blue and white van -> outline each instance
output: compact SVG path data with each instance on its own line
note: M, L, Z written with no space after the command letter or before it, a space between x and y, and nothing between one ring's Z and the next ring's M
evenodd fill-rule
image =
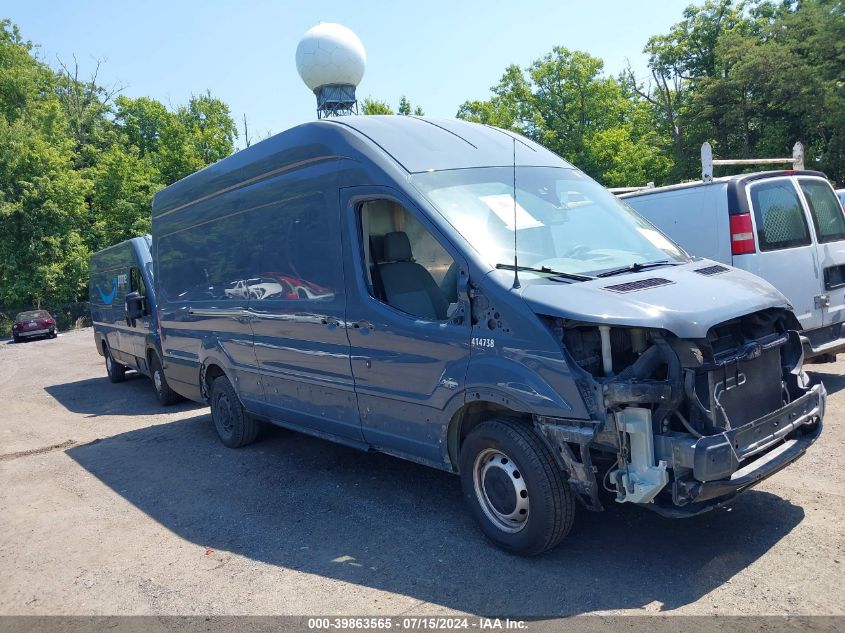
M134 370L151 378L161 405L173 404L182 398L170 389L163 371L151 257L151 236L147 235L128 240L102 250L91 256L89 263L89 296L95 343L98 351L105 359L107 374L112 383L124 381L126 370Z

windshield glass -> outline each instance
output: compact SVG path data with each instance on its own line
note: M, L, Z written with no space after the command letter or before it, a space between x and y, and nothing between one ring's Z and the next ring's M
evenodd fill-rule
M681 249L621 201L590 178L576 170L544 167L516 167L516 200L514 200L514 171L512 167L490 167L421 173L412 176L411 181L466 240L492 265L513 263L515 226L519 265L534 268L544 267L559 272L589 274L634 264L660 261L685 262L689 259Z
M16 318L16 321L20 321L36 319L43 319L50 318L50 314L45 311L41 310L37 310L33 311L30 311L19 313Z

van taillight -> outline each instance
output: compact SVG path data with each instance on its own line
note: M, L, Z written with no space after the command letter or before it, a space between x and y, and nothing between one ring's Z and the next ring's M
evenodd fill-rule
M730 215L731 245L732 255L738 255L755 253L756 251L752 221L750 213Z

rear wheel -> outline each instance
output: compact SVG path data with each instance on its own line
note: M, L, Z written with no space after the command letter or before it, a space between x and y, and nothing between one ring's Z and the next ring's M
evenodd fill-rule
M236 448L247 445L255 440L258 429L256 421L245 411L234 389L226 376L219 376L213 381L211 393L211 412L216 431L224 445L231 448Z
M150 370L153 383L159 403L163 406L173 405L181 400L181 396L171 389L168 384L159 358L156 353L152 353L151 356Z
M486 536L503 549L522 555L536 555L555 547L570 530L574 515L574 501L572 492L548 448L530 427L517 421L499 419L483 422L471 431L461 448L460 459L461 482L465 498Z
M49 333L49 338L55 339L57 336L57 331L54 330Z
M19 337L17 333L13 333L13 339L14 343L20 343L21 341L21 337Z
M126 366L116 362L111 355L110 348L106 345L104 345L105 365L106 363L107 374L111 382L116 383L124 381L125 379Z

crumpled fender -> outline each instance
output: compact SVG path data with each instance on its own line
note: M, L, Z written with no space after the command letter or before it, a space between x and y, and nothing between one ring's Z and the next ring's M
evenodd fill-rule
M562 357L558 360L548 358L544 360L536 355L522 356L531 360L532 368L510 357L496 354L476 354L470 360L463 389L451 398L444 411L451 422L444 426L441 440L444 462L453 466L454 456L449 454L449 439L452 435L453 427L461 421L455 416L462 407L473 402L485 402L502 406L515 412L539 416L590 419L571 374L560 372L565 363ZM553 385L543 379L544 375L559 381L560 385Z
M496 355L475 356L470 360L465 383L466 401L481 400L503 405L515 411L541 415L563 417L588 417L581 402L567 400L551 385L543 380L537 371L511 359Z

